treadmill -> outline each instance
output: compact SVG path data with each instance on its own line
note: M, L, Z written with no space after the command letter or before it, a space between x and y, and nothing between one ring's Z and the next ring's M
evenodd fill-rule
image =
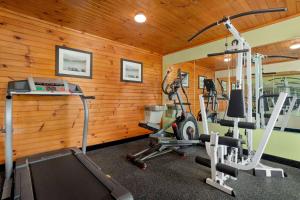
M1 199L30 200L95 200L93 199L106 200L114 199L121 200L133 200L131 193L108 175L104 174L101 169L90 159L86 156L86 152L89 114L87 100L96 98L93 96L85 96L79 86L74 84L69 83L65 80L29 77L27 80L13 81L8 82L6 101L5 122L5 179ZM83 104L84 112L84 120L82 144L82 150L75 148L63 149L39 154L17 160L14 168L13 165L13 151L12 147L13 137L12 117L13 95L28 95L51 96L79 96Z

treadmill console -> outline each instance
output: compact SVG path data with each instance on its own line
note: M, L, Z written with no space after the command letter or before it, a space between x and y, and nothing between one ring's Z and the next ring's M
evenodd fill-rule
M69 83L65 80L60 79L44 78L32 77L28 77L28 79L27 80L23 80L13 81L8 82L8 86L7 91L8 95L11 96L11 94L26 94L47 95L83 95L81 88L77 85Z

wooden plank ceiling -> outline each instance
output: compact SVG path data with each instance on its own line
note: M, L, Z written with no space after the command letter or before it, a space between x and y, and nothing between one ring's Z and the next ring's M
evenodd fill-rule
M300 49L292 50L289 48L292 44L296 43L300 43L300 39L292 39L294 40L283 41L258 47L256 47L252 49L253 53L259 53L265 55L282 55L286 56L297 57L300 59ZM197 65L205 67L209 67L215 70L222 70L235 67L235 56L232 57L231 61L227 63L225 62L224 61L224 56L217 56L215 57L209 57L197 60L196 61ZM263 64L267 64L274 63L290 61L292 59L278 58L268 58L263 61Z
M234 21L234 23L240 31L244 31L265 25L292 16L297 16L300 12L300 0L39 0L0 0L0 6L21 13L34 17L78 30L110 39L141 48L164 54L218 39L226 36L228 33L222 26L216 27L203 35L191 43L186 42L188 38L199 29L223 17L250 10L279 7L288 7L289 11L284 13L275 13L249 16ZM148 19L146 24L138 24L133 21L133 17L138 12L144 12Z

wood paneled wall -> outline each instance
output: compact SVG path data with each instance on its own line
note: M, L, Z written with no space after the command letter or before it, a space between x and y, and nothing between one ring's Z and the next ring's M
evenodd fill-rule
M161 55L77 31L2 9L0 10L0 127L3 128L6 89L8 81L25 79L29 76L59 78L55 76L55 45L64 45L68 47L89 51L93 53L93 79L68 78L62 77L70 82L80 85L86 95L96 95L96 100L89 101L90 115L88 144L92 145L131 137L147 133L144 129L138 127L138 122L144 118L143 113L144 105L161 103L161 81L162 59ZM27 97L15 97L14 106L14 158L71 146L81 146L83 120L83 112L81 102L77 97ZM144 66L143 84L120 82L120 57L143 62ZM0 163L4 163L4 134L0 135Z
M189 75L189 87L185 88L189 99L189 101L191 104L191 109L194 115L197 116L197 115L200 110L199 95L203 93L203 89L199 89L198 84L198 76L204 76L208 78L214 79L214 70L208 67L204 67L200 66L193 62L187 62L185 63L177 64L172 66L172 72L171 72L169 80L171 81L176 77L178 68L181 68L182 73L183 72L187 72ZM185 102L185 97L182 95L184 99Z

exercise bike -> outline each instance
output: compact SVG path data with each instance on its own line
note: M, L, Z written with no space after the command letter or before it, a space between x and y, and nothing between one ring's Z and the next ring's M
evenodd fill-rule
M166 83L168 77L171 71L168 70L163 80L162 85L162 89L163 93L167 95L169 100L174 102L176 109L176 118L173 122L169 124L163 129L158 129L146 123L142 122L139 123L139 126L147 129L153 131L153 133L149 135L150 141L148 148L138 152L134 154L128 154L127 159L137 166L142 169L146 169L147 165L146 165L145 161L158 156L171 152L175 152L180 155L184 157L185 153L179 150L182 147L194 145L200 143L199 138L199 134L198 125L195 117L191 112L190 104L185 90L183 86L182 87L182 82L185 77L181 72L180 68L177 72L177 76L174 81L170 84ZM180 88L185 97L187 102L184 104L182 98L179 92ZM177 106L179 105L181 109L181 114L178 114ZM168 128L172 127L173 132L168 132ZM184 105L188 105L189 109L189 113L186 109Z

